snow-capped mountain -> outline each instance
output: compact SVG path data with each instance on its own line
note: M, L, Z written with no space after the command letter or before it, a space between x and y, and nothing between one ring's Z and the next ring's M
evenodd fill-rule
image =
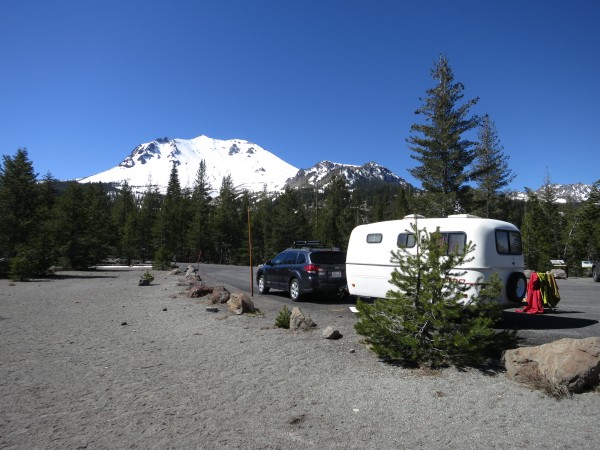
M224 176L230 175L236 187L253 192L260 192L265 188L270 192L283 190L287 186L294 188L308 186L326 187L335 174L345 178L350 187L362 182L377 181L407 185L407 182L386 168L374 162L367 163L362 166L344 164L322 161L307 169L299 170L256 144L239 139L227 140L212 139L206 136L200 136L191 140L160 138L148 143L140 144L116 167L79 180L81 182L99 182L120 184L126 181L135 192L144 192L149 185L158 186L163 193L166 189L173 163L177 165L180 184L184 188L192 188L200 163L204 159L206 166L206 176L213 189L213 193L217 192Z
M587 200L589 197L592 187L591 185L580 183L576 183L572 184L550 184L556 198L556 203L566 203L567 201L580 202ZM527 200L528 196L526 192L516 192L511 195L513 199ZM543 186L533 192L539 197L542 195L544 190Z
M395 183L406 185L406 181L395 174L388 169L374 162L369 162L361 166L337 163L326 161L321 161L310 168L299 170L295 176L287 180L286 186L293 188L312 186L316 186L320 188L326 187L333 177L337 175L345 178L349 187L352 187L363 182L376 181L390 183Z
M262 191L265 186L268 191L282 190L287 179L296 175L299 170L256 144L239 139L225 140L213 139L203 135L190 140L163 138L139 145L116 167L79 180L81 182L100 182L120 184L126 180L134 191L144 191L148 185L154 185L164 192L168 183L173 163L177 165L179 180L182 188L192 187L201 161L205 160L207 180L216 192L220 187L224 176L230 175L236 187L250 191Z

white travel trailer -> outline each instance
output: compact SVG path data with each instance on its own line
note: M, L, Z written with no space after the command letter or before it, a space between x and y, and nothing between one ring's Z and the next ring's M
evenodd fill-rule
M468 298L478 293L482 284L489 280L492 273L497 273L502 281L502 291L499 300L505 306L519 302L526 296L527 281L524 272L524 262L520 233L517 227L507 222L464 214L452 215L447 218L427 218L416 215L407 216L403 219L380 222L357 226L351 233L346 258L346 271L349 293L355 296L375 298L385 298L388 291L395 287L389 283L393 270L399 266L391 261L391 251L396 251L400 248L416 252L416 242L413 231L413 223L420 230L424 229L431 233L439 228L449 248L462 250L468 242L472 242L474 249L470 255L473 259L461 267L457 267L457 272L464 273L457 281L469 285Z

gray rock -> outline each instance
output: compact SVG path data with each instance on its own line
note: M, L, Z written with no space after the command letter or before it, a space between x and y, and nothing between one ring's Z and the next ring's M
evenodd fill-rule
M253 301L244 293L232 293L227 303L230 311L235 314L252 313L256 311Z
M213 288L213 292L211 293L209 298L212 304L223 304L227 303L230 298L230 293L225 287L221 286L217 286Z
M185 275L186 279L195 279L199 281L200 281L200 278L198 274L197 275L198 270L192 266L188 266Z
M544 385L558 384L567 387L570 392L579 393L598 384L600 372L600 337L591 337L583 339L577 339L565 338L551 343L533 347L525 347L506 351L504 358L508 378L527 384L534 385L546 384Z
M322 335L324 339L328 339L335 340L339 339L343 336L342 335L339 331L331 326L328 326L323 330Z
M195 298L202 297L209 294L213 292L213 288L205 285L203 282L199 282L201 283L196 283L191 286L190 287L187 291L186 295L191 298Z
M303 314L299 307L294 307L291 312L290 319L290 330L308 330L316 327L316 323L314 323L312 319L307 315Z

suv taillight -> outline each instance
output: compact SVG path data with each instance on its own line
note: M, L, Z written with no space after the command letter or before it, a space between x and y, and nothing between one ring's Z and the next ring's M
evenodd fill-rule
M320 266L312 264L310 264L303 267L303 270L309 273L316 273L321 269Z

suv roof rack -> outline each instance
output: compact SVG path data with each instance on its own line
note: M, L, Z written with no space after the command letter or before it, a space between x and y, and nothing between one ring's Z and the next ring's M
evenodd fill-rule
M292 247L298 248L305 247L321 247L321 242L318 240L296 240L292 242Z
M289 248L299 248L314 249L318 249L336 251L340 251L339 247L327 246L323 246L319 240L294 240Z

